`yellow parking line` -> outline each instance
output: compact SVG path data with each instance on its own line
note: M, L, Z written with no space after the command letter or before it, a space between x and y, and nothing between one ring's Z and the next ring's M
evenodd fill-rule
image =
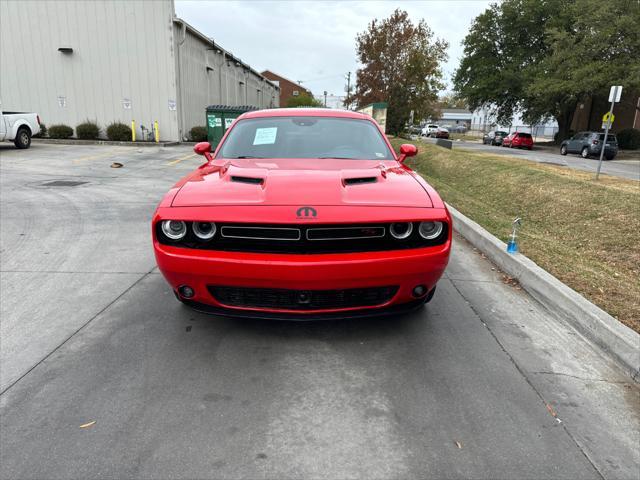
M167 165L169 165L173 166L182 161L196 156L195 152L191 154L187 155L167 163Z
M82 157L73 160L73 163L76 164L81 162L94 160L108 157L113 155L118 152L120 151L116 149L114 149L107 152L99 154Z

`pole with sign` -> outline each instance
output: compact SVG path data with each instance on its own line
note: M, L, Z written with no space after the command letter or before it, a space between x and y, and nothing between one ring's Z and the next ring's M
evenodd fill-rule
M620 101L622 89L622 86L611 86L610 92L608 100L611 102L610 109L603 117L602 121L603 121L602 127L605 131L604 139L602 143L599 161L598 165L595 179L598 180L601 169L603 158L605 151L608 134L611 126L615 118L613 112L614 104Z

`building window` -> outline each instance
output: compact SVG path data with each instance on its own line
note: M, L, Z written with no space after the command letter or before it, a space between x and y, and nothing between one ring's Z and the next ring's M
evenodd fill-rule
M299 92L298 90L294 90L292 93L293 96L299 96Z

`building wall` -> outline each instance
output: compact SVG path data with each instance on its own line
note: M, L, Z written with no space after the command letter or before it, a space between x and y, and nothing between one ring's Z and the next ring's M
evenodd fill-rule
M576 131L590 130L595 131L600 131L602 126L602 117L610 108L610 102L608 102L608 94L603 95L597 95L587 98L577 106L571 126L571 130ZM637 91L623 89L623 93L620 102L614 105L614 110L615 120L611 130L615 132L628 128L640 128L640 93Z
M87 119L96 120L103 128L114 120L130 124L132 118L148 127L152 121L158 120L162 139L178 139L178 112L169 109L169 101L176 101L176 66L173 49L173 2L169 0L130 0L126 2L100 1L43 0L15 1L0 0L0 98L4 110L37 111L45 124L65 123L73 127ZM58 47L73 47L73 54L59 53Z
M234 106L249 105L261 108L272 108L278 106L278 88L254 71L234 58L231 54L218 45L214 44L200 33L177 19L174 23L174 33L179 93L180 137L184 139L193 126L206 126L205 108L209 105L218 104Z
M103 129L114 120L129 124L135 119L138 139L141 133L140 125L150 129L157 119L162 140L183 140L194 125L205 125L205 108L210 104L245 105L269 108L278 106L278 88L197 31L175 19L173 0L82 1L66 0L0 0L0 100L5 111L36 111L46 125L64 123L74 128L87 119L97 122ZM58 51L58 47L72 47L74 53L66 54Z
M279 104L282 107L286 107L289 99L295 96L294 92L298 91L298 95L305 95L312 96L312 92L303 87L299 84L291 81L286 78L268 70L261 73L265 77L270 80L277 81L280 87Z

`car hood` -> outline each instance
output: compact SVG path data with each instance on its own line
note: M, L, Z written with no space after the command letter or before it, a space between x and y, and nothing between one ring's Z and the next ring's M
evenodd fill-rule
M432 202L426 191L409 170L401 167L395 162L385 162L362 160L321 160L322 168L309 169L309 159L292 159L270 160L245 160L229 162L217 161L212 165L204 165L186 179L173 199L172 206L176 207L222 205L341 205L425 207L433 207Z

